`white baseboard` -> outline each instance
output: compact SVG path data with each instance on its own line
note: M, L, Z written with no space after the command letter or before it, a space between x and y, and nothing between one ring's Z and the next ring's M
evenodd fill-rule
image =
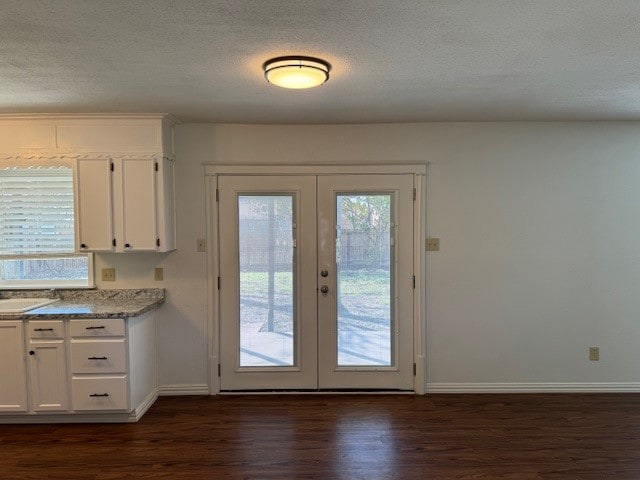
M623 393L627 392L632 393L640 393L640 382L623 382L563 383L550 383L427 383L426 389L427 394L432 393L573 393L593 393L616 392Z
M206 384L175 384L173 385L160 385L158 388L158 392L159 396L169 396L192 395L209 395L210 393L209 386Z
M543 383L426 383L426 394L433 393L573 393L604 393L608 392L615 393L640 393L640 382L601 382L581 383L573 382L569 383L551 382ZM177 384L175 385L162 385L158 387L158 396L199 395L211 395L209 388L207 384Z
M145 399L131 414L134 419L133 421L137 422L147 411L153 404L157 400L159 392L158 393L158 388L154 388Z

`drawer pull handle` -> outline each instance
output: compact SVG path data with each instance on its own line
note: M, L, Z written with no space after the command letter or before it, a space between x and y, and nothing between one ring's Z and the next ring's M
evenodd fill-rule
M34 331L39 332L49 331L53 332L55 330L52 328L35 328Z
M104 329L107 327L103 326L90 326L85 328L87 329L85 330L93 330Z
M92 393L94 394L90 394L89 397L109 397L109 394L107 393L97 394L99 393Z
M88 360L107 360L107 357L105 356L101 357L97 357L93 356L94 357L88 357Z

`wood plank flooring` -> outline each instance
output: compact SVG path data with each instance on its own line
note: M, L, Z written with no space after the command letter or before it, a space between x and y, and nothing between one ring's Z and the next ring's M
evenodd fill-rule
M367 479L507 479L511 480L532 479L640 479L640 394L523 394L515 395L433 395L423 396L351 395L252 395L205 397L161 397L138 424L63 425L0 425L0 479L103 480L126 479Z

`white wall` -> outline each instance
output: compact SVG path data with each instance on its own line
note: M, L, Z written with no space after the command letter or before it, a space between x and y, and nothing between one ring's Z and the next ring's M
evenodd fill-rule
M509 384L511 388L551 388L555 382L564 390L581 383L587 389L607 388L640 390L640 321L640 123L451 123L331 126L183 125L176 130L178 221L178 251L164 255L99 255L97 267L115 264L119 281L100 287L159 286L153 279L153 266L164 266L168 301L160 312L160 382L164 385L187 389L206 384L207 299L205 256L195 251L196 239L205 235L205 201L202 162L231 163L338 163L429 162L427 185L427 233L441 239L441 251L427 253L427 372L430 389L478 388L491 390ZM594 345L601 348L601 361L588 361L588 347Z

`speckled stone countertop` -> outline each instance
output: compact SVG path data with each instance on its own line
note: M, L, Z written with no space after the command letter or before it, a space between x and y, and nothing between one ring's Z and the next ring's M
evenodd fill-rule
M55 290L12 290L0 291L0 299L13 298L59 298L60 300L42 307L21 313L0 313L0 320L18 319L31 320L38 320L72 318L125 318L138 316L149 311L159 308L165 301L165 289L133 289L111 290L73 290L57 289Z

